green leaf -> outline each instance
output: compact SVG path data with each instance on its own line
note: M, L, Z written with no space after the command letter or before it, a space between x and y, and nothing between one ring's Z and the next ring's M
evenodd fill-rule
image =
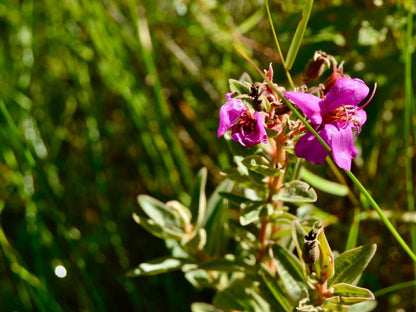
M302 258L302 253L304 242L304 240L306 233L302 226L296 221L296 220L292 222L291 226L292 238L295 244L296 250L298 255L301 260Z
M302 265L301 261L297 258L291 253L283 247L277 244L276 244L272 247L274 258L278 260L280 266L284 267L285 270L289 272L289 273L295 280L300 281L305 281Z
M204 225L206 218L206 212L207 202L205 193L205 189L207 176L207 168L203 168L197 173L196 180L192 194L191 199L190 209L192 213L193 217L193 223L195 226L195 233Z
M220 195L231 202L239 206L243 203L249 201L251 200L243 196L238 195L233 193L227 192L220 192L219 195Z
M271 215L273 212L273 207L270 205L265 205L257 203L251 203L241 211L240 220L241 225L245 226L256 221L260 219L260 217L265 217Z
M234 183L229 180L223 180L210 197L208 201L207 208L207 220L205 225L205 229L207 234L207 242L204 251L209 255L213 256L217 256L223 253L228 240L227 236L224 233L224 224L227 223L228 215L224 212L228 207L228 203L225 199L221 194L226 191L232 188Z
M270 303L273 302L274 305L278 307L278 311L292 311L293 308L287 297L287 294L283 293L282 289L278 284L276 280L262 264L259 269L259 273L263 283L267 291L263 293L263 296L268 296L264 298Z
M306 28L312 9L313 4L313 0L306 0L304 9L303 10L300 22L299 22L294 36L290 45L288 53L286 59L286 66L289 71L292 68L302 41Z
M238 271L239 272L245 272L250 274L254 274L253 267L254 266L251 266L240 260L241 261L235 261L224 259L215 259L217 260L212 260L198 265L198 268L201 269L209 271L217 271L234 272Z
M265 191L267 186L265 182L261 180L265 177L255 172L249 171L248 168L243 167L246 169L247 173L241 172L242 171L236 168L229 168L222 171L226 176L229 179L244 187L250 188L261 191Z
M191 304L191 311L194 312L222 312L224 311L210 304L202 302L196 302Z
M192 286L197 289L212 288L214 285L213 279L212 277L207 271L203 270L196 269L192 269L185 272L185 277Z
M223 180L217 187L208 200L206 213L206 217L207 221L215 217L212 215L214 215L216 211L221 209L224 204L224 198L223 194L231 194L226 192L229 191L233 188L233 185L232 181L228 180Z
M302 267L300 262L294 255L290 253L284 248L279 245L273 245L273 253L276 266L277 272L285 288L293 303L297 303L304 295L304 289L299 281L304 281L304 277Z
M181 243L185 248L189 254L196 254L201 251L202 251L207 241L207 236L206 232L204 228L201 228L197 231L193 231L192 235L190 237L189 235L185 236L185 238Z
M274 176L272 177L279 175L282 171L271 167L271 165L269 161L266 157L259 155L250 155L242 160L242 164L244 165L250 170L265 176Z
M328 282L329 286L340 283L356 284L358 281L362 273L374 255L376 251L376 244L366 245L359 247L346 251L339 256L335 260L335 274Z
M172 271L180 269L183 265L192 263L190 260L182 258L162 257L146 263L142 263L136 268L128 272L127 275L129 277L134 277L148 275L155 275Z
M319 272L317 272L318 278L319 278L321 282L323 282L327 280L334 275L334 258L323 228L322 228L318 235L319 247L320 251L319 264Z
M310 187L307 183L300 181L294 180L284 185L283 189L273 196L273 200L278 200L286 202L315 202L317 198L317 195L314 189Z
M218 307L226 311L233 311L233 310L249 312L266 312L270 311L269 303L253 291L253 285L247 279L241 280L235 280L230 286L223 290L218 292L215 296L213 300L213 304Z
M309 184L315 188L327 193L330 194L338 196L345 196L348 194L349 190L347 186L331 181L324 179L308 170L306 168L302 168L301 175L302 179L309 183Z
M184 229L186 226L191 224L192 215L191 212L188 207L184 206L183 204L178 201L174 200L173 200L166 203L166 206L172 210L176 211L177 213L180 217L181 224Z
M249 94L250 92L250 84L246 82L242 82L234 79L229 79L229 86L230 90L234 93L241 94Z
M176 227L181 228L181 216L177 212L158 200L147 195L138 195L137 200L140 205L142 209L147 215L150 219L154 221L154 223L162 227L168 225L172 225Z
M366 301L359 303L351 305L349 310L347 311L350 312L368 312L372 311L376 308L377 304L377 301L373 300L369 301Z
M133 217L134 221L140 225L146 230L155 236L162 239L172 239L179 240L184 238L185 233L181 229L173 227L167 225L163 226L159 226L161 225L155 223L152 219L148 219L144 217L142 217L135 213L133 213Z
M349 284L344 283L340 283L332 286L331 287L334 291L332 296L337 298L337 296L341 297L342 302L347 303L353 302L355 303L368 300L372 300L375 299L373 293L369 290L368 289ZM327 299L331 301L331 298Z

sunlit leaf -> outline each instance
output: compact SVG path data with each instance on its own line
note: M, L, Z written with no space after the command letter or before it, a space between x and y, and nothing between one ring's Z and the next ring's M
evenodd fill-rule
M373 300L369 300L371 301L366 301L359 303L351 305L349 310L347 311L350 312L368 312L372 311L376 308L377 304L377 301Z
M145 218L147 217L142 217L135 213L133 213L133 217L134 221L140 225L149 232L155 236L164 239L176 239L176 240L184 238L185 233L179 228L174 227L166 225L165 226L161 226L157 224L151 219Z
M138 267L128 272L127 276L131 277L135 277L145 275L154 275L168 272L180 269L183 265L192 263L190 260L186 259L167 257L161 257L148 262L140 264Z
M302 168L301 175L302 179L303 179L308 183L315 188L324 192L338 196L345 196L348 194L349 190L347 186L331 181L324 179L323 178L319 176L314 174L310 171L305 168Z
M313 0L306 0L302 14L300 22L299 22L294 36L291 42L288 53L286 59L286 65L289 70L291 69L293 65L300 47L309 19L313 4Z
M318 274L318 278L323 282L327 280L334 275L334 258L323 228L322 228L318 235L319 246L320 252L319 262L320 272L316 274Z
M224 259L216 259L218 260L213 260L206 262L203 263L199 265L198 266L199 269L203 269L209 271L217 271L234 272L238 271L243 272L245 272L249 274L253 274L254 272L254 267L251 265L249 265L244 262L240 260L239 261L235 261Z
M169 207L165 204L154 198L147 195L138 195L137 200L143 210L151 220L152 220L157 224L162 227L166 225L171 225L175 226L179 228L181 227L181 223L180 216L177 212Z
M256 312L266 312L270 311L269 303L255 293L252 285L247 281L241 280L237 280L225 289L218 292L215 296L213 300L213 304L218 307L226 311L230 311L235 310L239 311Z
M190 209L193 215L193 222L195 226L196 232L203 225L206 219L206 213L207 201L205 193L205 188L207 176L207 168L202 168L198 173L196 177L196 181L193 190L192 194L191 199Z
M292 311L293 308L285 293L283 292L281 287L277 283L276 279L272 276L264 265L261 265L259 271L260 276L267 292L263 292L263 297L270 302L273 301L273 304L279 307L279 311Z
M229 204L221 194L226 191L232 188L233 184L230 180L224 180L216 189L210 197L208 201L207 208L207 217L206 222L204 227L207 233L207 242L205 248L205 252L212 256L219 255L226 245L228 240L224 234L224 223L226 223L228 218L228 214L224 213L229 206Z
M222 312L224 311L218 308L213 305L207 303L201 302L195 302L191 304L191 311L194 312Z
M280 174L281 174L281 170L275 169L277 168L272 168L270 163L268 159L266 157L259 155L250 155L242 160L242 164L244 165L250 170L257 173L261 174L265 176L276 176Z
M285 270L289 272L289 273L295 280L300 281L305 281L305 279L301 262L293 253L291 253L283 247L277 244L276 244L272 246L274 258L278 260L280 266L284 267Z
M242 94L249 94L250 92L250 87L248 83L247 82L243 82L233 79L229 79L229 85L230 89L233 93Z
M373 294L369 289L368 291L368 289L349 284L343 283L341 283L333 285L330 287L333 288L333 297L340 296L343 302L349 302L348 299L355 300L362 300L360 301L376 299L375 298Z
M300 282L303 278L302 276L300 280L294 277L292 274L293 271L288 271L287 263L283 264L285 260L281 261L282 259L276 256L275 261L277 274L278 274L283 285L292 302L293 303L297 303L301 298L306 296L306 289L304 284L303 286ZM299 264L299 268L301 268L300 263Z
M314 189L309 186L306 182L298 181L294 180L294 181L289 182L284 185L283 189L273 196L273 200L278 200L286 202L313 202L317 200L317 195Z
M245 202L249 201L251 200L243 196L228 192L220 192L219 194L226 199L235 204L239 206L241 204Z
M306 233L305 231L299 223L296 220L292 222L291 226L292 238L295 244L296 250L298 255L301 260L302 258L302 253L304 242L304 240Z
M366 245L359 247L346 251L339 256L335 260L335 274L328 282L329 286L340 283L356 284L358 281L362 273L374 255L376 251L376 244Z
M273 213L273 209L271 205L265 205L258 203L250 203L243 209L242 210L240 216L240 223L244 226L254 222L258 220L262 217L268 216L269 215Z

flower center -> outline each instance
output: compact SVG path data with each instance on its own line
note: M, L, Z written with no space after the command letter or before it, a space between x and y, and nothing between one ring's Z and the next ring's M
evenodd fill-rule
M252 117L250 112L249 111L245 111L240 118L239 122L237 124L238 128L242 128L245 133L247 133L251 132L255 130L257 124L257 120L253 118Z
M350 126L359 134L361 127L361 120L359 115L357 111L362 108L352 105L345 105L335 109L331 112L327 112L323 114L323 123L326 124L333 123L337 123L339 127L344 128Z

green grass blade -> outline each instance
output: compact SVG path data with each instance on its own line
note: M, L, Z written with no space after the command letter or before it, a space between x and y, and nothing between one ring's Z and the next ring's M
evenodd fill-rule
M296 89L292 79L284 57L283 54L277 35L275 31L275 30L271 15L268 0L265 1L266 5L266 8L270 25L273 35L276 46L277 49L284 69L286 74L286 76L292 89Z
M415 212L415 205L414 182L413 184L414 175L412 167L412 157L409 151L412 137L411 128L411 124L413 117L412 113L414 102L414 97L412 81L412 53L411 46L413 42L413 14L412 9L408 9L405 42L403 50L402 50L405 63L405 98L404 121L403 132L404 130L404 141L403 152L405 159L406 192L407 204L407 208L409 212ZM412 223L410 226L411 246L413 251L416 252L416 226ZM416 261L414 264L414 276L416 279ZM413 0L409 3L413 6Z
M289 71L292 68L298 52L309 20L313 5L313 0L306 0L301 19L298 25L294 36L290 45L286 60L286 65Z
M360 222L360 210L357 206L354 209L354 215L353 220L348 232L347 242L346 245L345 250L348 250L356 247L358 238Z

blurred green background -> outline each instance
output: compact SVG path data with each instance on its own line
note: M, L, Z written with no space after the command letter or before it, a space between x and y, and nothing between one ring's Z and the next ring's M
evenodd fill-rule
M228 88L228 78L237 78L246 70L256 81L260 79L232 45L237 42L264 69L273 61L276 82L287 85L274 44L263 0L158 0L154 1L112 0L62 0L2 0L0 7L0 310L8 311L188 311L192 301L210 301L212 291L192 289L180 272L135 279L125 278L125 273L140 263L168 253L163 243L134 223L131 214L138 209L136 195L147 193L162 200L179 199L186 203L195 173L202 165L209 169L208 194L221 181L220 170L232 166L231 158L224 140L216 138L218 112ZM304 41L292 72L295 82L300 83L302 69L316 50L323 50L345 61L345 73L362 78L371 86L377 81L378 89L374 99L367 107L369 117L358 140L360 153L353 170L383 208L392 213L391 219L406 241L410 242L409 225L416 220L414 213L405 214L407 207L405 163L410 157L415 167L414 144L408 149L406 158L403 126L404 114L405 54L414 47L414 39L406 46L406 18L410 3L392 0L316 1ZM379 220L371 214L364 215L360 228L359 244L378 243L378 252L363 277L361 285L375 291L401 282L414 280L413 265ZM326 230L332 249L342 251L353 215L352 203L347 199L319 193L318 206L339 219ZM270 3L276 29L284 51L288 48L301 14L303 1L277 0ZM414 288L406 288L379 297L379 311L414 308ZM335 181L327 166L308 166L309 170ZM59 264L67 269L67 277L59 278L54 272Z

